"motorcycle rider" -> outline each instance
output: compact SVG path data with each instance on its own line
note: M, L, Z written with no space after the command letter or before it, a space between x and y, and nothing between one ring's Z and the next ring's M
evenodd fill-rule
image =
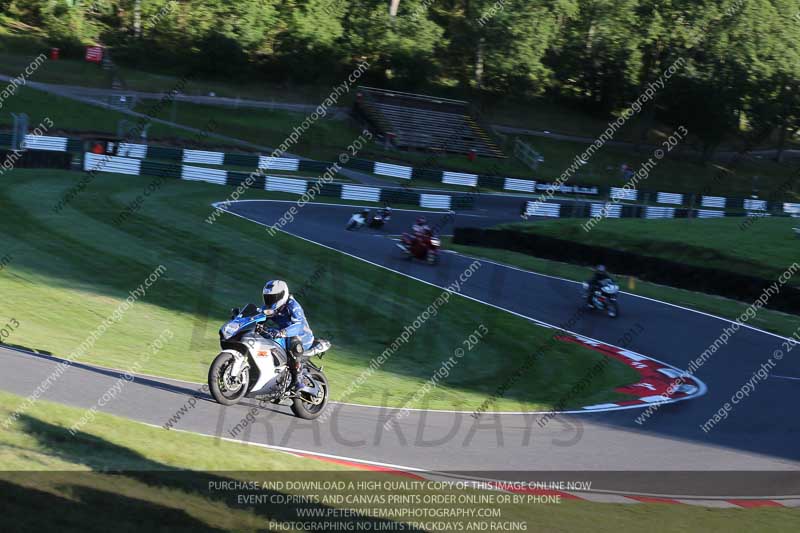
M361 227L367 222L369 215L369 209L363 209L360 213L356 213L352 215L347 225L347 229L351 229L355 224L355 228Z
M287 361L293 378L293 389L297 392L306 392L311 390L302 383L301 366L301 359L304 353L311 348L315 341L313 333L306 319L302 307L289 292L288 286L283 280L271 280L266 282L262 292L263 294L264 306L261 310L266 316L274 322L277 328L271 328L261 333L270 338L287 338L286 350L289 361Z
M596 266L592 277L589 281L589 289L587 293L587 305L592 308L593 308L592 298L596 290L598 290L600 286L604 281L612 279L608 273L604 265L601 264Z
M404 234L402 240L403 247L408 251L424 236L431 230L427 223L426 217L418 217L412 226L409 234Z
M416 239L417 238L424 235L428 232L430 232L430 228L425 217L418 217L415 224L411 227L412 233Z

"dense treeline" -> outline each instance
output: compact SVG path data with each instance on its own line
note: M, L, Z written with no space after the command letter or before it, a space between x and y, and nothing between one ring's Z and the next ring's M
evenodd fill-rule
M222 77L260 77L264 79L318 82L338 79L363 58L371 63L369 83L413 90L430 89L476 91L518 96L546 94L608 112L621 111L652 85L667 68L679 61L680 69L659 92L656 105L645 106L642 113L646 118L658 113L672 121L686 125L712 151L730 131L745 131L748 142L759 143L772 134L782 143L800 127L800 6L796 0L401 0L397 17L390 17L388 0L0 0L4 16L44 29L52 41L68 49L92 41L113 47L115 60L143 66L155 64Z

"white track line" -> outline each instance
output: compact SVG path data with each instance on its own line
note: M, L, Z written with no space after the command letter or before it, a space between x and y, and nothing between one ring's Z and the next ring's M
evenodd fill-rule
M574 336L583 338L619 349L623 348L579 334L502 307L464 294L459 292L454 294L514 315L532 322L544 328L562 331ZM282 229L277 230L291 236L336 252L394 273L443 290L447 290L446 288L388 267L295 234ZM648 408L649 404L606 407L601 409L562 411L556 413L565 414L591 413ZM696 398L704 395L707 391L707 386L695 376L690 377L698 383L698 392L691 396L682 397L659 403L660 405L675 403ZM240 218L265 227L271 227L264 223L225 209L220 206L222 202L212 204L212 206ZM553 411L538 412L528 411L499 411L491 413L497 415L520 415L543 414ZM415 411L425 411L441 413L471 414L475 411L417 409L408 409ZM667 366L684 375L684 371L670 364L642 354L636 354ZM344 404L348 405L357 405L368 408L383 409L385 407L357 404ZM272 200L248 200L255 201L269 202Z
M788 376L776 375L773 374L769 376L773 378L774 378L790 380L796 381L800 381L800 378L798 377L792 377Z

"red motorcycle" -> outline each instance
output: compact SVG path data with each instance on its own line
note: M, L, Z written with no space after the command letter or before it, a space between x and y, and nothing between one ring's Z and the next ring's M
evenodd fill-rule
M415 258L419 260L427 262L429 264L436 264L439 260L439 252L441 245L440 239L434 236L432 232L427 232L417 236L404 233L398 246L404 252L408 258Z

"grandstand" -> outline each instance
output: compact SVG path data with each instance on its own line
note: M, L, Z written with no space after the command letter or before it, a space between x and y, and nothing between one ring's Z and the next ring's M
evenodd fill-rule
M366 87L359 87L354 108L356 116L368 122L372 129L397 148L407 150L470 154L482 157L506 157L469 113L468 102Z

